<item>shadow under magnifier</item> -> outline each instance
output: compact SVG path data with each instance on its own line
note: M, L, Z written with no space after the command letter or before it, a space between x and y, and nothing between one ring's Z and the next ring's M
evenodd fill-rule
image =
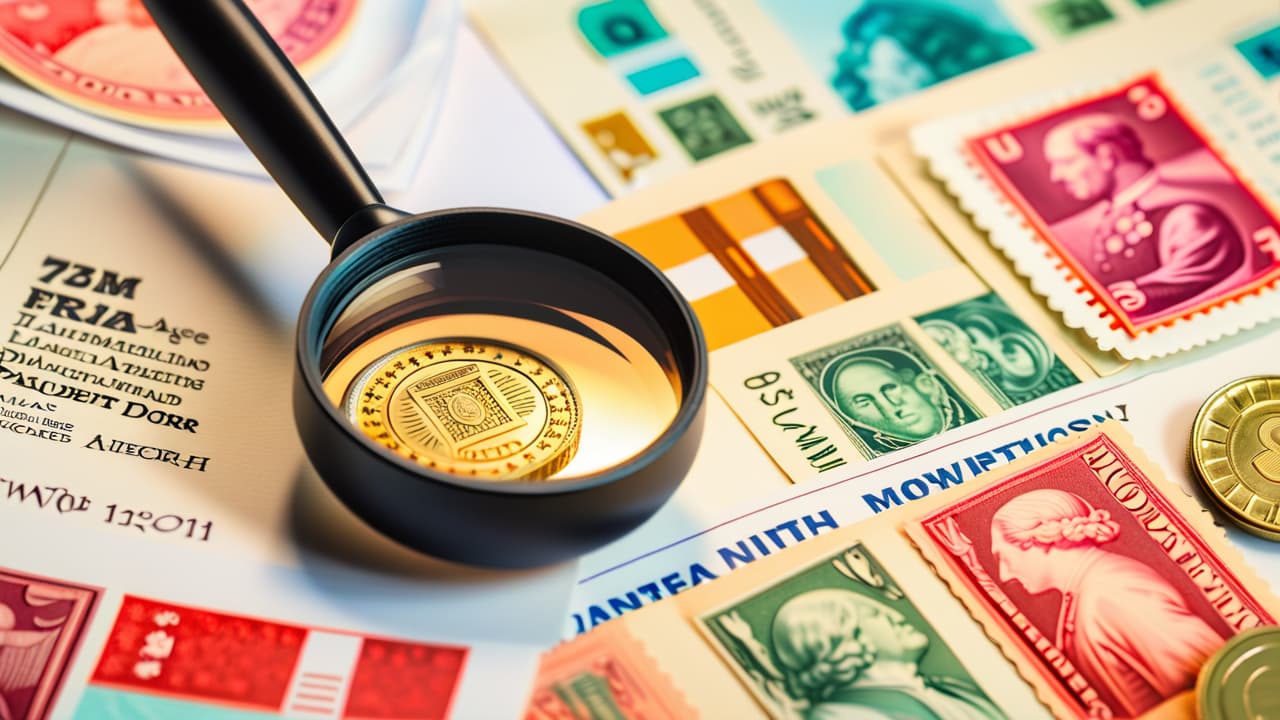
M429 581L434 585L455 585L461 587L480 587L486 583L505 584L522 574L534 575L547 572L545 568L525 571L493 570L461 565L422 554L397 543L367 525L341 504L309 465L304 463L299 465L294 481L289 504L287 529L303 556L304 564L320 562L337 565L352 571L405 580Z

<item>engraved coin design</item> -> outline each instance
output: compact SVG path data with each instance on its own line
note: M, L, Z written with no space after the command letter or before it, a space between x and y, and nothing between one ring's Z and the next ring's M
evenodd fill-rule
M1280 626L1267 626L1246 631L1231 638L1205 663L1198 676L1196 687L1198 717L1202 720L1249 720L1280 717L1280 693L1275 692L1280 683Z
M1212 394L1198 412L1192 429L1191 458L1205 492L1243 529L1265 538L1280 541L1280 380L1278 376L1261 376L1241 379L1229 384Z
M460 339L425 343L399 350L375 361L351 386L345 403L348 416L373 441L406 458L442 472L493 480L535 480L547 478L566 466L577 448L581 411L577 394L564 374L546 360L523 349L491 342Z

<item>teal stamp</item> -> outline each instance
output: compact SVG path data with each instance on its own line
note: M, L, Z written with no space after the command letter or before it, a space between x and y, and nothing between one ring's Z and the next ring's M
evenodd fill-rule
M700 629L773 718L904 718L942 720L954 718L1003 720L1006 716L988 697L956 655L866 547L856 543L846 550L697 619Z
M841 96L852 111L859 111L900 98L991 64L1032 50L1032 45L1005 14L998 0L804 0L760 0L762 6L789 38L798 53Z
M1114 17L1110 10L1099 0L1050 0L1035 6L1035 14L1061 38L1073 35L1080 31L1110 20Z
M853 442L868 459L905 447L977 419L979 415L975 409L934 366L922 349L894 324L790 359L791 363L823 401Z
M1280 74L1280 26L1274 26L1236 43L1234 47L1250 65L1264 80L1268 80Z
M659 116L693 160L700 161L734 147L750 143L751 139L719 98L714 95L709 95L660 111Z
M995 294L991 293L915 318L921 328L976 380L1006 409L1024 403L1081 382L1053 352L1042 338L1030 328Z
M577 17L578 28L583 37L602 58L609 59L670 37L667 32L643 0L608 0L586 6L579 10Z

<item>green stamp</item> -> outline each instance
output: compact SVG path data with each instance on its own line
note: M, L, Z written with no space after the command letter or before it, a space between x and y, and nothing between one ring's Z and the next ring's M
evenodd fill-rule
M864 455L869 459L902 448L977 419L978 412L933 365L926 354L896 324L858 336L790 359L791 363L823 401Z
M1035 6L1035 13L1060 37L1070 36L1082 30L1113 19L1113 13L1099 0L1050 0Z
M848 549L698 619L699 627L741 680L774 718L911 718L942 720L952 718L1007 718L983 692L959 659L866 547L856 543Z
M694 161L700 161L734 147L751 143L751 138L716 95L709 95L661 111L657 113Z
M1081 382L1052 351L1044 340L1023 322L994 292L916 318L922 329L993 396L1005 409L1024 403Z

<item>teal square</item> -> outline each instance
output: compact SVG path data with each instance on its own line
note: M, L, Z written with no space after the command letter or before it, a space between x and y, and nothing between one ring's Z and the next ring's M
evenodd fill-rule
M643 0L607 0L602 2L589 5L579 10L577 17L577 25L580 33L602 58L608 59L666 38L668 34Z
M1280 74L1280 26L1276 26L1235 44L1236 49L1264 80L1268 80Z

